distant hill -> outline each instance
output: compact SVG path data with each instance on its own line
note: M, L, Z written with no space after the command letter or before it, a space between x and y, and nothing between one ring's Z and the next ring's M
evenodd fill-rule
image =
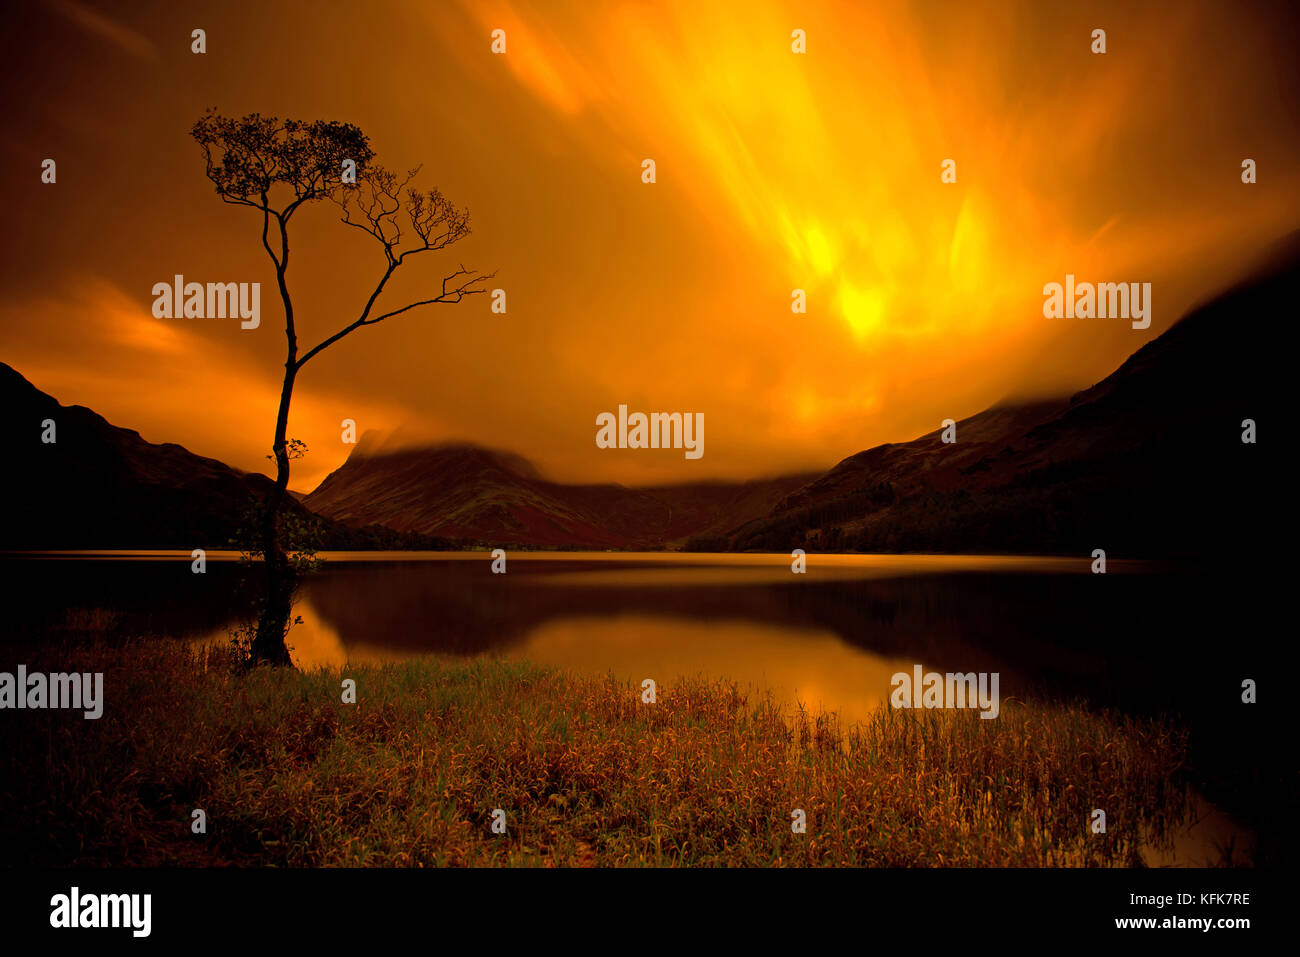
M617 484L571 485L544 480L530 463L516 455L460 444L381 452L375 436L367 434L346 461L302 501L314 511L346 524L380 524L394 529L509 546L659 549L681 544L691 536L725 530L767 513L783 496L815 477L804 475L742 483L718 482L632 489Z
M783 498L769 514L715 536L700 536L690 547L721 550L968 551L1086 553L1099 546L1114 555L1216 556L1230 563L1277 540L1283 499L1281 451L1288 443L1281 397L1291 374L1288 343L1300 274L1300 243L1293 234L1257 276L1191 312L1163 334L1140 348L1110 376L1067 400L991 409L957 423L957 443L942 444L939 429L908 443L883 445L845 459L817 480ZM1242 444L1242 421L1254 418L1259 432L1257 445Z
M171 443L151 444L133 430L114 426L89 408L63 405L40 390L11 367L0 362L0 403L10 424L0 482L5 514L0 526L0 549L227 547L253 505L270 492L274 485L265 475L245 473ZM431 541L396 535L382 529L354 529L321 520L327 547L364 547L375 544L430 545ZM42 424L47 418L55 423L55 443L42 443ZM285 505L306 519L311 514L290 496Z
M520 456L463 444L392 450L370 434L312 493L288 497L287 507L322 522L325 548L439 548L470 544L547 548L643 549L1086 553L1097 547L1117 556L1207 556L1236 564L1287 538L1281 451L1288 443L1281 393L1290 383L1290 333L1300 275L1300 232L1278 246L1259 274L1194 311L1136 352L1111 375L1070 398L994 407L957 423L957 443L943 444L939 429L910 442L882 445L849 457L826 472L749 481L634 488L614 484L580 485L548 481ZM0 363L0 397L12 428L0 479L8 514L0 531L0 548L171 547L227 544L251 503L268 493L272 482L170 444L154 445L85 408L63 406ZM47 417L57 422L57 444L42 444L40 424ZM1241 443L1242 420L1257 422L1258 444Z

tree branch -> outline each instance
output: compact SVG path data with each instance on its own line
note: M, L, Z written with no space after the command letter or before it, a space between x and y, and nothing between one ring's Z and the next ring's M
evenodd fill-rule
M462 265L458 270L442 280L442 291L438 297L417 301L375 317L368 316L374 303L396 266L390 268L372 294L365 309L360 317L306 352L295 364L299 370L306 362L326 348L362 326L372 325L421 306L459 302L467 295L485 293L487 289L473 288L476 284L495 277L495 273L481 274L474 270L468 270ZM468 277L449 289L447 285L461 276Z

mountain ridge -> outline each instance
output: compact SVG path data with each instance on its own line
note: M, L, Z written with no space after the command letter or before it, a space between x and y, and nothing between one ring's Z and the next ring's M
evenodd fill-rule
M21 426L10 444L10 453L0 471L0 495L9 505L0 528L0 550L23 550L99 548L228 548L241 540L254 508L272 491L274 484L266 475L245 472L171 442L150 443L135 430L115 425L86 406L64 405L40 390L12 367L0 361L0 406ZM351 528L314 515L291 494L285 500L285 513L317 524L326 547L371 547L384 544L446 546L441 540L405 538L377 528ZM46 419L54 422L53 443L41 439Z
M642 487L551 482L521 455L464 443L404 447L367 432L347 460L309 493L291 493L286 506L298 515L320 517L329 547L444 547L475 545L534 548L738 550L1075 552L1108 546L1118 554L1183 555L1259 547L1276 521L1266 506L1283 479L1278 442L1242 443L1242 422L1277 410L1288 373L1283 337L1300 279L1300 230L1278 243L1257 272L1203 303L1135 351L1108 376L1066 398L998 404L956 422L956 443L943 444L940 428L907 442L886 443L850 455L826 470L739 482L722 480ZM176 443L154 444L82 406L63 406L0 362L0 401L23 427L0 483L13 507L0 537L2 548L161 547L225 544L251 504L268 494L272 480L190 452ZM48 417L57 421L57 443L42 444L37 425Z

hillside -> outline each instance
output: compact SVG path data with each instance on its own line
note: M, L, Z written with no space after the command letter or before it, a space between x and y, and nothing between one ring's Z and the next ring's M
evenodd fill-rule
M466 445L447 445L378 453L376 436L366 434L346 462L302 500L313 511L350 525L375 523L399 530L511 546L657 549L683 542L688 537L731 527L767 513L786 494L811 479L806 475L739 483L721 482L631 489L617 484L571 485L547 481L526 461L514 455Z
M0 362L0 401L12 425L0 481L0 493L7 504L0 530L0 549L113 548L227 548L255 504L270 492L274 484L265 475L245 473L172 443L152 444L132 430L115 426L87 407L62 405L6 364ZM353 529L317 518L290 496L285 508L320 525L326 547L410 546L429 547L446 543L395 535L383 529ZM55 422L55 443L42 441L44 420Z
M1113 555L1234 557L1258 554L1277 534L1283 480L1281 394L1287 379L1285 329L1294 316L1294 290L1300 278L1300 236L1291 236L1257 275L1192 312L1138 350L1111 375L1070 398L994 407L958 422L956 444L942 443L939 429L912 441L882 445L850 456L823 474L642 488L553 483L518 455L463 444L394 450L365 435L346 462L307 496L290 496L288 507L301 516L322 515L323 547L439 548L470 544L541 548L749 550L1087 553L1100 546ZM11 507L0 536L0 548L188 547L225 545L272 483L169 443L156 445L82 407L61 405L0 363L0 396L15 428L0 484ZM1258 444L1240 441L1245 418L1257 422ZM57 422L57 443L41 443L41 422Z
M957 423L957 443L942 444L939 429L907 443L880 446L845 459L814 482L781 500L769 514L717 536L696 538L691 547L723 550L972 551L1073 553L1102 547L1112 554L1206 557L1262 548L1275 534L1280 516L1268 511L1281 498L1282 390L1285 381L1283 327L1292 320L1300 260L1293 240L1268 270L1198 308L1138 350L1111 375L1067 400L991 409ZM1244 419L1254 419L1260 434L1256 445L1241 442Z

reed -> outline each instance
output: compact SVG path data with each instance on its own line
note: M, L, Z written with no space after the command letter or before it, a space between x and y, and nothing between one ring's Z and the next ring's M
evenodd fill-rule
M1006 701L997 720L981 720L974 711L901 711L883 707L864 722L843 728L834 714L784 710L728 682L690 678L659 686L657 704L642 705L638 686L498 660L436 660L308 672L263 669L239 675L219 652L156 640L33 648L28 668L105 672L105 716L91 722L61 711L0 714L0 829L8 863L59 865L498 866L638 865L1081 866L1136 864L1141 845L1167 843L1188 812L1184 735L1162 720L1138 720L1076 704ZM1093 808L1106 810L1107 833L1092 834L1088 819ZM357 704L341 703L341 678L357 681ZM208 833L191 834L191 811L207 812ZM490 825L494 808L506 811L507 833L493 834ZM807 833L791 833L794 809L806 814Z

